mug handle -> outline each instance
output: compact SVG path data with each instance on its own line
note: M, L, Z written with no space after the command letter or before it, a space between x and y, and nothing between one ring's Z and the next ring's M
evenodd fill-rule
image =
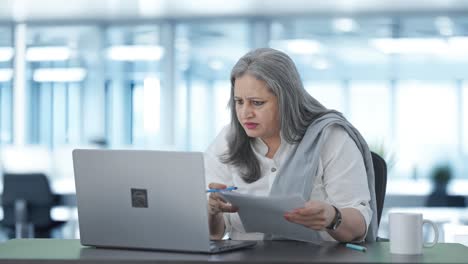
M423 246L426 247L433 247L438 241L439 232L438 229L437 225L433 222L429 220L423 219L423 225L426 224L430 224L432 227L434 231L434 240L431 242L425 242Z

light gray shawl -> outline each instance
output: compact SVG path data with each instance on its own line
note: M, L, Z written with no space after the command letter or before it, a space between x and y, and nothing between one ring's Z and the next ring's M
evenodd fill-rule
M320 155L324 142L330 130L328 128L333 125L339 125L343 127L354 141L362 154L365 165L368 181L368 185L371 198L370 205L373 213L371 222L365 240L369 242L375 242L377 234L377 216L375 192L375 185L374 172L371 154L366 142L357 129L352 126L340 113L334 111L326 114L315 120L308 128L302 140L296 147L293 154L287 159L278 174L273 184L270 192L270 196L287 196L293 194L300 194L307 202L310 198L315 176L317 173ZM322 241L318 232L314 232L315 236L311 237L309 241L316 242ZM282 239L269 234L265 234L265 239Z

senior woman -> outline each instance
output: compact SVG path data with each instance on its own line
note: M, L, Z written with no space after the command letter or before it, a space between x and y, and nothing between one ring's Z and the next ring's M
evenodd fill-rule
M231 123L224 128L205 152L206 181L209 188L222 189L228 186L236 186L239 193L261 196L286 195L300 194L307 202L303 207L284 214L285 219L316 231L306 240L315 241L374 241L377 233L373 169L370 152L365 141L356 129L338 112L325 107L305 91L298 72L292 60L283 52L268 48L260 48L252 51L241 57L231 71L231 96L230 101ZM221 239L226 233L233 240L247 240L276 239L272 234L246 233L235 207L224 201L218 193L211 193L208 203L210 234L212 239Z

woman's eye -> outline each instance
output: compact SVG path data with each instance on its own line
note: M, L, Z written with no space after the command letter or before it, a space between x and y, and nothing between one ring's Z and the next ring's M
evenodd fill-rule
M264 104L264 102L262 101L253 101L252 103L256 106L260 106Z
M238 105L242 105L243 104L243 100L235 100L235 103Z

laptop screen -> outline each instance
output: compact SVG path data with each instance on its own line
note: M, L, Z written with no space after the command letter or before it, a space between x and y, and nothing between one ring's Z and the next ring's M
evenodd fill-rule
M81 244L86 245L123 248L160 249L174 250L205 251L209 250L209 235L207 213L207 200L205 189L203 154L198 152L180 152L133 150L92 150L78 149L73 151L73 157Z

